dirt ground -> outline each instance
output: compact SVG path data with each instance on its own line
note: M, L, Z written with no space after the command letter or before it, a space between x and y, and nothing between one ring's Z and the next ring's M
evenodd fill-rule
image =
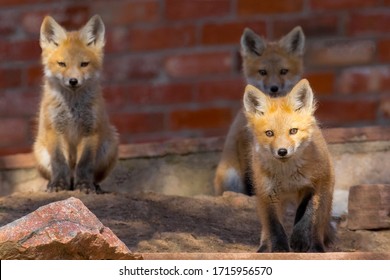
M30 193L16 193L12 195L0 198L0 227L35 210L39 207L55 201L62 200L72 196L81 199L86 206L129 247L131 251L139 253L166 252L227 252L231 253L248 252L255 252L259 242L260 225L258 221L253 198L238 194L226 193L221 197L204 196L192 197L167 196L155 193L123 194L115 193L97 195L66 191L57 193L34 192ZM390 252L390 230L376 231L351 231L346 228L347 221L344 217L334 221L337 225L337 240L328 251L343 252L365 251L378 252ZM287 215L287 225L291 224L293 212ZM291 231L291 226L287 226L287 231Z

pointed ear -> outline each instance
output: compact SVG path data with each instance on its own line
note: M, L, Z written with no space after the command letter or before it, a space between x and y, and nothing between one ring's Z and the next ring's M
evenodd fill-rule
M302 28L299 26L297 26L286 35L279 40L278 44L288 52L294 55L298 56L302 56L304 52L305 38Z
M82 38L88 46L89 45L95 45L95 46L100 48L104 47L105 41L105 27L103 22L100 16L98 15L94 15L85 25L85 26L81 28L80 33Z
M247 55L250 54L254 55L261 56L264 51L266 44L264 40L258 35L255 32L248 28L245 28L245 29L241 37L241 46L243 55Z
M314 95L309 83L307 79L303 79L296 84L288 95L291 103L293 106L295 111L305 111L311 114L313 114L316 108L316 103L314 97Z
M57 23L52 17L48 16L46 16L43 21L41 26L40 33L40 44L41 48L45 48L49 46L50 45L58 46L59 43L67 37L66 30Z
M261 91L255 87L251 85L247 85L245 89L244 98L243 97L244 108L246 112L246 113L253 114L258 114L263 115L267 108L267 96Z

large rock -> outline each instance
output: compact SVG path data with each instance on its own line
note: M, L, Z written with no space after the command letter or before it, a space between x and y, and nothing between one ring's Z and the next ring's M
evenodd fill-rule
M65 200L48 204L21 218L0 228L0 259L139 259L140 257L131 253L124 243L118 239L114 233L108 228L103 225L97 218L79 199L71 197Z
M364 185L354 186L350 188L348 206L348 228L353 230L366 229L374 230L379 229L390 229L390 185L376 184L378 185Z

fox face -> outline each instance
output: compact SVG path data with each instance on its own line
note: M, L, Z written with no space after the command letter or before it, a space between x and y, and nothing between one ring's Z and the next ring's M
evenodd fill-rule
M47 15L42 24L40 34L40 45L42 49L42 60L44 67L44 72L47 79L52 82L59 85L63 88L73 91L75 91L87 85L91 82L95 83L99 77L101 71L103 58L104 36L105 28L100 16L95 16L90 19L87 24L78 31L68 32L62 27L51 17Z
M263 92L273 97L286 95L300 79L303 71L302 55L303 57L305 38L302 29L298 26L277 42L267 42L262 38L250 29L246 28L241 38L241 53L243 60L243 70L248 84L255 86Z
M245 113L248 120L248 124L255 138L255 147L256 151L262 150L263 154L267 154L278 160L285 161L292 157L310 143L311 138L316 121L314 116L315 104L313 93L307 80L303 79L297 84L293 88L285 97L272 98L251 85L247 85L244 96L244 103Z

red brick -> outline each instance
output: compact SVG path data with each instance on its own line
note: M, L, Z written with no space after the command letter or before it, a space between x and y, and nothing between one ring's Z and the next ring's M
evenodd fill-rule
M161 64L161 58L156 56L148 55L141 55L137 56L119 56L111 57L111 59L106 59L106 62L104 66L104 80L109 83L116 82L124 82L130 79L151 79L156 77L160 72L162 67Z
M0 118L0 146L5 147L9 145L16 145L27 142L28 128L28 124L25 119L17 118L6 118L8 119Z
M333 72L328 72L322 71L324 72L309 72L304 76L308 79L313 90L316 95L330 95L334 93L335 77L335 73Z
M298 0L294 1L286 0L270 1L248 0L238 0L237 9L238 15L242 15L267 14L290 13L299 12L303 10L304 6L304 0Z
M16 6L29 4L27 5L42 3L52 2L49 0L1 0L0 2L0 6Z
M203 53L199 53L178 55L168 57L165 63L165 68L168 74L173 77L184 77L203 76L213 74L218 74L231 73L233 66L233 61L232 54L224 51L224 52Z
M239 45L241 36L245 28L248 27L255 31L256 33L260 34L264 37L267 37L266 29L266 25L265 21L259 21L255 22L239 22L217 23L213 23L205 24L202 29L202 44L208 45L217 44L232 44Z
M0 147L0 156L14 155L17 154L27 153L31 153L32 149L32 145L27 143L25 144L19 144L17 145L13 144L8 146L2 147Z
M106 54L116 52L126 52L128 51L130 47L129 32L127 27L121 26L117 26L115 27L108 27L106 31L106 39L105 50Z
M327 36L333 36L338 35L339 16L335 15L310 15L305 17L293 18L283 18L274 22L273 27L274 31L273 33L275 38L280 38L290 32L294 26L301 26L307 38Z
M43 73L42 66L40 65L33 65L26 67L27 77L27 86L31 87L32 86L37 86L42 84L43 77Z
M118 113L118 111L125 111L130 104L129 103L129 93L130 91L129 86L123 85L119 85L115 84L113 85L105 85L103 88L104 95L105 101L108 111L114 113Z
M377 6L380 2L380 0L329 0L325 1L321 0L310 0L310 7L314 10L344 10L358 8L364 8Z
M359 67L349 68L342 71L339 77L339 80L337 90L344 94L367 93L379 93L383 91L390 91L390 66L367 66L365 67Z
M380 102L380 107L379 109L380 115L388 120L390 119L390 94L388 94L388 96L383 97Z
M245 83L243 78L235 78L237 79L232 79L212 81L205 81L199 83L199 89L197 101L202 102L233 101L235 101L239 104L241 104L245 87Z
M19 61L34 60L39 61L40 57L41 50L40 48L38 39L34 40L30 40L10 41L0 41L0 59L7 61Z
M3 117L5 116L10 117L33 116L36 116L38 110L41 93L40 94L41 89L37 88L36 90L31 89L27 90L9 91L6 90L2 91L0 101L0 116Z
M186 26L172 27L162 26L164 27L142 28L135 28L130 31L130 49L136 51L153 50L157 50L169 48L189 47L194 45L196 40L196 31L194 26Z
M351 14L349 23L347 28L349 34L354 35L363 35L384 34L388 35L389 29L388 25L390 21L390 16L389 12L377 12L379 13L355 14Z
M171 112L170 117L170 129L175 131L179 130L194 129L210 129L226 127L230 124L232 118L232 114L230 109L226 108L202 108L204 109L192 110L180 110Z
M7 36L11 35L15 33L17 29L19 24L16 18L14 13L10 12L6 12L8 13L4 13L0 14L0 36Z
M375 55L375 43L370 40L330 40L328 41L324 41L314 42L307 48L305 61L310 65L321 66L338 66L360 64L373 62Z
M8 88L21 86L22 82L21 76L23 72L19 69L9 68L10 69L4 68L0 68L0 89L3 89Z
M385 39L378 42L378 57L381 62L390 62L390 39Z
M164 130L165 126L164 125L164 115L161 113L124 113L122 114L114 114L110 115L110 119L113 124L118 130L119 134L124 133L132 134L139 133L156 132L160 132Z
M129 103L132 105L141 105L145 106L150 105L172 105L184 103L189 103L193 102L193 86L189 84L162 84L153 86L147 85L142 85L132 86L129 90Z
M196 19L208 17L218 18L224 16L226 16L230 14L231 5L230 0L217 0L213 1L193 0L165 0L165 18L169 20L183 20Z
M107 25L124 25L136 23L150 23L158 21L160 17L160 9L161 1L149 0L150 1L141 0L136 1L117 1L108 8L106 1L100 1L93 6L94 13L100 14Z
M341 125L350 124L354 122L371 122L375 121L377 116L378 102L371 100L322 100L320 99L317 110L316 115L320 122L321 123L327 125Z

